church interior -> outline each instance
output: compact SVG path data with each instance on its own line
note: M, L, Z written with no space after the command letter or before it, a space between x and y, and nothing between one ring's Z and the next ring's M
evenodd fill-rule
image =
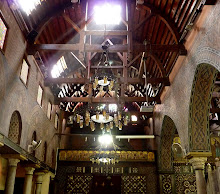
M0 194L128 194L220 194L220 123L218 119L220 112L220 0L17 0L0 0Z

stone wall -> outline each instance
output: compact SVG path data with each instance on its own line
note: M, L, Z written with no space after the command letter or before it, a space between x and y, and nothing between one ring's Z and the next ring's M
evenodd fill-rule
M176 126L184 148L188 151L189 146L188 131L189 108L191 93L192 85L194 77L195 71L198 65L202 63L206 63L211 65L215 67L219 72L220 68L220 20L218 19L220 15L220 1L217 1L216 5L212 6L205 6L192 31L189 35L185 44L188 51L187 57L179 57L173 70L170 76L171 80L171 86L165 88L164 98L161 104L156 106L155 111L154 117L155 121L154 125L156 134L160 134L163 119L164 115L168 115L174 122Z
M58 137L53 134L59 132L54 127L55 114L59 107L53 106L52 111L51 119L48 119L46 114L49 100L53 104L54 98L49 88L44 86L44 78L36 62L32 56L27 56L27 61L29 65L29 73L27 85L23 84L20 78L20 74L22 61L25 56L26 44L25 39L18 25L17 24L13 15L7 4L6 0L4 0L0 2L0 9L9 27L8 33L3 52L0 52L0 132L6 136L8 136L10 120L14 111L18 111L21 115L22 129L20 145L23 148L27 150L28 145L31 143L33 131L36 131L37 140L42 140L42 144L36 151L36 157L43 160L43 156L42 155L44 142L47 142L47 159L46 163L50 165L52 164L52 150L56 150L58 146ZM42 107L37 102L37 93L39 84L41 84L43 91Z

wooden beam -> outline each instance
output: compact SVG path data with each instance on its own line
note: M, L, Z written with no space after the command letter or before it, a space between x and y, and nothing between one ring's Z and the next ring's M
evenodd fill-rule
M55 100L55 104L59 104L61 102L89 102L91 99L91 103L116 103L123 100L125 102L146 102L146 97L121 97L117 98L109 97L91 97L93 98L85 97L71 97L57 98L56 96ZM161 98L157 96L153 98L152 97L148 97L148 101L151 102L156 101L157 103L161 103L160 99Z
M85 78L46 78L44 82L46 84L44 85L55 84L64 84L62 83L71 84L83 84L90 83L90 80ZM167 78L148 78L148 83L156 84L157 83L162 83L166 86L170 86L170 83L169 78L165 77ZM145 80L144 79L134 78L128 78L128 84L144 84L145 82ZM122 76L120 79L120 84L124 83L124 79Z
M140 53L133 59L131 60L133 61L129 62L130 63L126 66L130 67L135 61L141 57L142 53Z
M145 61L146 64L146 59L143 58L145 58L145 52L143 52L142 55L140 64L139 69L138 77L141 78L142 78L144 71L144 59Z
M210 111L212 113L220 113L220 108L211 108Z
M101 30L92 30L88 31L85 31L85 35L89 35L102 36L125 36L129 33L128 32L127 30L105 30L107 31Z
M68 22L76 31L77 32L79 33L81 30L77 25L78 24L76 24L65 14L62 15L66 22Z
M155 44L151 45L135 44L134 46L133 44L133 49L137 52L176 52L180 54L181 55L185 55L187 54L187 50L185 48L183 44L165 45L159 45ZM73 51L78 51L80 45L78 44L32 44L34 45L29 45L27 49L28 54L33 54L37 51L48 51L46 52L53 51L57 51L57 50L70 52ZM127 52L128 50L128 45L126 44L118 44L116 45L110 45L108 49L110 53L111 52ZM91 45L87 44L85 44L84 52L103 52L102 45L96 44Z
M144 9L148 11L150 10L152 14L153 15L157 15L165 24L172 34L176 43L178 43L180 39L180 34L178 29L174 22L175 21L173 21L157 8L153 5L149 3L147 3L146 2L142 5L138 4L137 7L141 9Z
M160 60L154 53L150 53L149 55L156 63L161 73L162 77L166 77L166 72L164 67Z
M94 69L120 69L124 67L122 66L92 66L89 68Z

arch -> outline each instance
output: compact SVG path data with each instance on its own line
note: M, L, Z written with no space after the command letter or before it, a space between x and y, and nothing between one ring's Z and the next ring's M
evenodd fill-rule
M9 128L8 138L13 142L17 144L21 144L20 143L22 128L22 122L20 114L18 111L14 111L11 117Z
M161 139L159 151L159 170L162 171L167 171L165 172L173 171L173 164L172 159L173 161L172 152L172 146L174 137L177 132L177 130L175 124L171 118L169 116L165 115L163 120L161 134Z
M47 158L47 142L45 142L43 148L42 157L44 162L46 162Z
M210 152L211 150L210 144L209 125L209 118L210 106L214 85L218 71L211 65L204 63L202 63L197 66L192 86L190 101L189 110L188 130L189 132L189 152Z

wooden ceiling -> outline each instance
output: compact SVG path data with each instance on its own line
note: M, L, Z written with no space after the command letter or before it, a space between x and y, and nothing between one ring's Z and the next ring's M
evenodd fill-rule
M157 96L149 96L153 102L160 102L160 94L164 86L169 84L169 75L172 70L179 55L186 55L187 53L184 46L184 42L188 32L191 28L197 17L201 11L205 1L197 0L145 0L143 4L136 4L136 0L115 0L112 2L121 4L122 10L122 22L117 26L98 26L93 20L93 5L104 1L87 0L82 0L77 3L73 3L69 0L45 0L28 16L20 10L12 10L22 30L28 41L27 53L35 55L41 69L47 73L46 83L50 86L56 96L62 87L62 83L67 85L67 90L66 98L57 99L58 103L63 102L63 107L66 107L68 103L78 102L77 97L84 97L84 103L89 101L86 95L90 95L89 92L82 96L72 95L75 86L79 84L86 85L90 84L89 78L93 76L95 68L103 50L101 46L107 42L109 46L109 59L113 61L114 71L120 75L119 81L123 86L120 92L122 97L126 96L125 102L136 102L140 104L146 101L144 96L146 91L143 78L144 70L144 62L146 59L146 66L148 82L160 88ZM50 78L50 72L53 65L63 55L67 63L68 68L59 78L53 79ZM14 0L8 0L10 5Z

